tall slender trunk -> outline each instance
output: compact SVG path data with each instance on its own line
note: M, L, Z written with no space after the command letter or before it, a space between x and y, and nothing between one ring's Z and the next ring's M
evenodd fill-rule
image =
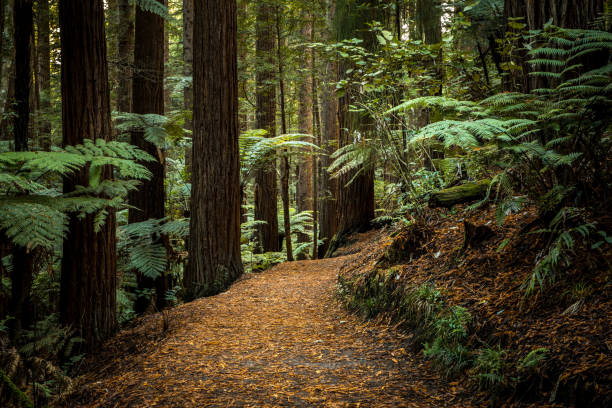
M270 28L274 26L274 7L266 2L257 2L256 9L256 50L257 60L262 62L256 73L256 100L257 128L267 130L269 138L276 134L276 102L275 59L275 40L273 32ZM276 167L273 163L268 168L258 171L255 177L255 219L267 222L258 227L260 250L264 252L278 252L280 248L277 213L278 215L277 202L278 191L276 176Z
M183 0L183 75L186 77L193 77L193 22L194 16L193 14L194 0ZM189 81L183 89L183 110L193 112L193 88ZM192 160L190 146L185 153L185 169L188 175L191 171L191 164ZM186 119L184 127L190 131L194 130L192 116L190 120Z
M7 0L0 0L0 91L3 85L2 82L3 76L4 52L3 50L4 42L5 16Z
M132 68L134 53L134 17L135 7L130 4L129 0L117 0L117 38L118 36L117 45L118 86L116 94L117 98L117 110L121 112L132 112L132 79L133 75Z
M0 140L13 141L10 134L9 130L9 126L11 122L11 117L10 112L13 112L14 108L13 103L15 99L15 63L14 58L11 58L11 63L7 74L8 82L6 96L3 113L0 123Z
M235 0L220 2L216 0L203 0L194 2L194 118L193 151L198 160L193 161L190 237L190 260L184 276L187 292L193 297L215 294L225 289L243 273L240 246L240 194L238 136L238 120L237 15Z
M312 85L311 74L312 66L311 53L308 48L304 48L301 60L301 69L303 75L298 84L298 132L304 134L313 135L313 112ZM313 202L312 198L313 184L313 160L311 154L297 159L296 168L296 208L298 212L313 210ZM301 32L301 38L304 42L310 41L312 32L312 18L305 12L302 13L303 26ZM305 233L298 233L298 242L303 243L308 242L311 238ZM305 259L307 256L306 252L299 255L299 259ZM304 139L310 142L314 141L310 139Z
M15 98L14 139L15 151L23 152L28 150L30 111L31 65L31 36L33 32L33 13L31 0L16 0L13 8L15 59L16 74L14 80ZM11 335L14 339L19 334L21 327L29 325L30 315L24 310L29 302L30 292L33 280L33 255L28 248L16 246L13 251L13 269L11 279L11 300L8 312L15 318L11 323Z
M318 203L319 189L318 185L319 181L319 168L317 156L312 155L312 191L311 195L312 199L313 219L313 231L312 254L312 259L318 259L318 234L319 220ZM313 127L313 131L315 138L315 144L321 147L320 116L317 90L316 71L316 56L315 49L311 47L311 76L312 98L313 108L312 106ZM315 26L313 17L311 36L309 41L314 42L315 36Z
M63 146L80 144L85 139L112 138L104 13L103 0L61 0L59 6L61 41ZM91 349L110 336L117 327L116 306L116 224L114 211L109 211L106 221L97 232L94 223L95 214L81 218L75 215L70 216L69 231L64 241L60 288L60 316L62 324L72 327L78 336L84 339L87 347ZM89 169L84 169L64 179L64 192L72 192L77 185L89 185ZM103 177L111 176L109 169L104 169Z
M311 53L306 47L302 53L301 64L301 69L304 74L299 83L298 94L298 133L313 135L313 120L312 109L313 105L311 73L312 67ZM298 212L312 210L312 177L313 165L311 157L299 158L297 165L296 203ZM302 29L302 37L304 41L310 41L312 30L312 20L307 14L303 14L304 26ZM308 239L308 235L300 234L299 241L304 242Z
M286 149L281 159L282 163L281 168L281 193L283 204L283 215L285 240L287 261L293 261L293 253L291 235L290 214L289 191L289 177L290 167L288 155ZM281 130L282 134L287 134L287 128L285 104L285 88L283 64L282 51L281 22L281 14L280 5L278 5L276 12L277 57L279 80L281 119Z
M165 56L164 43L165 39L164 30L164 20L161 16L137 7L135 18L135 41L133 91L133 112L139 114L164 114L164 60ZM131 133L131 143L152 155L158 160L144 164L153 175L151 179L143 182L142 186L136 191L131 192L129 196L129 202L132 207L129 212L129 223L145 221L151 219L162 219L165 215L165 197L164 180L165 176L164 153L161 149L145 139L144 131L136 131ZM156 305L159 310L165 306L165 293L167 289L167 277L163 274L154 280L139 273L138 278L138 286L141 291L156 288ZM134 309L138 313L144 313L150 304L150 296L144 295L137 298ZM163 244L163 237L157 237L157 244Z
M49 21L50 15L49 4L49 0L38 0L38 45L37 49L38 63L38 81L40 92L40 110L41 118L40 122L39 135L41 142L41 148L44 150L49 150L51 146L51 123L48 117L51 106L51 83L50 79L51 69L50 36L50 25Z

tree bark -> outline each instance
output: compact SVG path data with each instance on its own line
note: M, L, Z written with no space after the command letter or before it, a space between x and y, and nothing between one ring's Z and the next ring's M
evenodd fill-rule
M267 130L269 138L275 136L276 130L276 98L275 57L274 53L275 43L272 27L274 26L274 7L266 2L258 2L256 8L256 56L261 65L257 70L256 77L256 104L257 128ZM255 176L255 219L265 221L266 224L259 226L258 230L260 251L267 252L278 252L280 248L278 229L278 216L277 202L278 192L276 176L276 164L271 164L265 169L258 171Z
M194 16L193 14L194 0L183 0L183 75L186 77L193 77L193 22ZM187 84L183 89L183 110L193 112L193 88L191 84ZM191 171L191 164L192 160L191 153L191 148L187 148L185 154L185 170L188 175ZM186 119L184 127L189 131L193 131L193 117Z
M59 14L61 37L63 146L81 144L84 139L111 138L110 95L108 77L103 0L61 0L59 4ZM62 268L60 287L60 317L63 324L76 330L76 334L86 341L86 347L91 349L113 334L117 327L116 308L116 225L114 212L109 211L106 222L97 233L94 228L94 214L82 218L72 215L69 222L69 231L63 244ZM89 169L84 169L64 179L64 191L68 193L74 190L77 185L89 185ZM110 173L107 168L104 177L109 177Z
M14 80L15 98L14 139L15 151L23 152L28 150L30 107L31 73L31 36L33 32L33 13L31 0L16 0L13 8L15 59L16 74ZM15 247L13 251L13 269L11 279L11 300L8 313L15 318L11 322L11 337L15 338L19 333L22 327L29 325L31 316L25 310L29 302L31 288L33 280L33 255L28 248L20 247Z
M331 178L327 170L332 161L330 156L334 151L339 136L338 117L338 100L335 96L335 88L332 83L336 80L338 73L337 64L335 61L331 61L326 64L325 71L325 82L322 86L321 98L322 102L322 114L321 147L325 153L320 158L321 170L319 210L320 216L319 224L320 228L319 235L324 242L319 251L319 257L322 258L327 251L330 242L336 232L337 219L336 213L337 184L336 180ZM331 31L335 11L334 2L330 1L327 20L328 28Z
M191 297L212 295L224 290L243 273L240 243L240 196L238 132L237 43L237 17L235 0L220 2L216 0L203 0L194 3L194 114L193 153L192 184L190 246L190 261L183 280Z
M312 191L311 195L312 199L313 219L313 230L312 251L311 255L312 259L318 259L318 242L319 214L318 209L319 187L319 164L316 155L311 155L312 169ZM311 60L311 75L312 99L313 137L315 137L314 141L317 146L321 147L321 126L317 86L316 57L315 48L310 48ZM313 17L311 35L310 40L314 44L315 36L315 23Z
M49 150L51 146L51 123L47 118L51 105L51 84L50 80L51 68L50 37L50 26L49 20L50 16L49 5L49 0L38 0L38 45L37 49L38 63L38 83L40 91L40 108L41 118L39 131L39 135L41 142L41 148L44 150Z
M374 218L374 175L373 170L362 170L360 176L354 177L357 172L351 172L338 178L339 188L337 206L338 219L337 230L339 234L368 228L370 220ZM367 23L373 19L372 11L367 8L362 1L356 6L348 0L337 1L337 6L335 23L336 37L340 40L355 36L364 38L364 46L368 47L375 42L371 35L364 34L363 29L367 28ZM353 101L353 97L349 89L344 96L339 99L338 122L341 129L338 136L338 147L343 147L350 143L365 143L364 137L365 133L372 130L367 128L365 119L354 112L349 112L349 106ZM345 76L345 71L349 68L342 65L338 67L340 79Z
M164 20L161 16L137 7L135 17L134 75L133 80L133 112L139 114L164 114L164 39ZM164 181L165 175L164 152L154 144L145 140L144 131L136 131L131 133L131 144L137 146L157 159L153 162L143 163L153 175L151 179L143 182L139 189L129 194L129 204L134 207L129 210L129 223L141 222L152 219L160 219L165 217L165 196ZM139 290L151 289L156 288L156 306L159 311L165 306L165 293L168 289L167 278L164 274L155 279L138 274L138 286ZM150 304L150 297L145 295L137 298L134 308L135 312L140 314L144 313ZM157 244L163 244L163 237L157 237Z
M304 74L304 76L299 83L298 96L298 133L313 135L313 120L312 109L313 105L311 73L312 66L311 53L308 48L304 48L301 60L301 69ZM312 175L313 167L312 156L298 159L297 169L296 202L298 212L313 210L312 195ZM310 41L312 30L312 20L308 15L303 14L304 26L302 30L302 37L304 41ZM305 242L309 236L300 234L300 242Z
M6 6L7 0L0 0L0 91L3 85L2 82L3 75L4 52L3 48L4 44L4 38L5 18Z
M289 177L290 167L288 155L285 149L282 159L281 172L281 193L283 205L283 214L285 241L287 261L294 261L293 254L291 231L290 218L289 185ZM280 5L277 5L276 16L277 55L279 82L280 98L281 120L281 130L282 134L287 134L287 127L285 103L285 92L284 71L282 53L281 18L281 12Z
M118 43L117 52L118 80L118 86L116 94L117 100L117 110L120 112L132 112L132 78L133 76L132 67L134 55L134 17L135 7L129 3L129 0L117 0L117 31Z

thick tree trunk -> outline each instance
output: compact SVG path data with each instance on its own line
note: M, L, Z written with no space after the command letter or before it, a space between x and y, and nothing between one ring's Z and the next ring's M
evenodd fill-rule
M262 66L258 67L256 78L256 102L257 128L267 130L269 138L275 136L276 130L276 99L275 56L274 52L275 46L275 40L273 32L275 10L273 6L264 2L258 2L256 8L256 50L257 60L261 62ZM255 219L265 221L266 224L259 226L258 230L260 250L264 252L278 252L280 248L278 229L278 216L277 202L278 192L276 176L276 167L274 163L265 169L258 171L255 177Z
M15 98L15 111L16 115L13 122L14 126L15 151L28 151L28 142L30 115L31 79L31 38L33 31L33 21L32 0L16 0L14 6L14 22L15 68L16 72L14 80Z
M373 170L361 171L360 176L354 177L356 172L351 172L338 178L339 187L337 206L338 219L337 232L341 234L356 230L368 229L370 220L374 218L374 175ZM371 13L376 10L370 10L364 6L364 2L359 2L355 4L348 0L337 1L335 22L336 36L338 40L359 36L364 37L364 46L371 46L376 40L362 30L367 27L367 23L374 19ZM340 130L338 137L338 147L343 147L350 143L365 143L364 135L372 129L367 128L364 117L360 117L357 113L349 112L349 105L354 101L349 89L344 96L339 100L338 119ZM339 78L345 77L345 72L348 67L339 66Z
M40 92L40 111L42 116L40 121L39 136L41 143L42 150L49 150L51 146L51 123L47 118L51 105L51 84L50 80L51 68L50 37L50 26L49 20L50 16L49 5L49 0L38 0L38 43L37 51L38 61L38 69L37 82Z
M16 0L13 8L15 59L16 74L15 79L15 117L13 122L14 126L14 142L16 151L28 151L30 108L31 71L31 36L33 32L33 13L31 0ZM11 280L11 300L8 313L15 318L11 322L11 336L15 338L23 326L29 326L31 316L25 310L28 305L33 278L33 255L27 248L15 247L13 251L13 268Z
M111 138L110 95L108 77L103 0L62 0L59 4L60 30L61 34L63 146L81 144L84 139ZM76 334L85 340L87 347L91 349L110 336L117 327L116 310L116 225L114 212L110 211L104 224L97 233L94 227L94 214L83 218L72 215L69 222L69 231L63 244L62 270L60 288L60 315L62 323L76 330ZM84 169L64 180L64 192L72 192L77 185L89 185L89 169Z
M137 7L135 18L134 74L133 81L132 102L133 112L139 114L164 114L164 19L160 16ZM129 204L134 207L129 212L129 223L145 221L151 219L162 219L165 215L165 198L164 181L165 175L164 152L152 143L145 140L144 132L138 131L131 134L131 143L152 155L158 160L144 164L153 175L150 180L144 181L137 191L131 192L129 196ZM138 274L138 286L140 290L156 288L156 304L158 311L165 306L165 293L168 288L166 276L162 275L155 280ZM150 304L150 298L146 296L139 296L136 301L134 309L136 313L144 313ZM158 243L163 244L162 238L158 237Z
M322 116L321 147L325 153L320 157L321 167L321 177L319 189L321 193L319 203L319 214L320 212L319 231L320 239L325 240L319 251L319 257L323 257L327 251L330 242L336 232L337 218L336 213L337 183L336 179L332 179L327 171L332 161L330 156L334 151L339 136L338 117L338 101L335 95L335 88L333 84L338 75L337 65L334 61L326 63L325 82L322 86L321 101L322 99ZM335 9L332 1L328 13L328 23L330 31L334 15Z
M190 261L184 276L184 282L189 295L196 297L215 294L225 289L243 273L240 243L240 196L238 132L237 43L237 20L235 0L220 2L216 0L204 0L194 2L194 123L191 214L190 249Z
M118 87L116 92L117 100L117 110L120 112L132 112L132 79L133 75L132 68L134 53L134 17L135 7L130 4L129 0L117 0L117 45Z

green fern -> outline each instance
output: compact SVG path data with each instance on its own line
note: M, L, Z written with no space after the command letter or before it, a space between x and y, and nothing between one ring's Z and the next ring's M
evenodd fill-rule
M136 163L153 160L151 156L133 146L119 142L107 142L101 139L95 141L85 140L82 145L70 146L50 152L12 152L0 153L0 228L14 244L32 249L39 247L53 249L67 234L68 214L75 214L82 218L88 215L94 215L94 226L98 229L103 225L110 209L119 209L124 205L128 192L135 190L140 180L149 178L151 174L143 165ZM59 179L87 167L91 178L87 186L76 186L74 191L67 193L60 193ZM102 167L114 168L115 178L101 179Z

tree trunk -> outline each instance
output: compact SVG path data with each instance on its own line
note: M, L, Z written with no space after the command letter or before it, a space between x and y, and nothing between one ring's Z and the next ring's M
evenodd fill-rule
M3 48L4 44L4 38L5 18L6 6L7 0L0 0L0 91L3 85L2 83L3 75L4 52Z
M194 16L193 14L194 0L183 0L183 75L186 77L192 77L193 73L193 22ZM187 111L193 111L193 89L192 85L188 83L183 89L183 109ZM192 160L191 153L191 148L187 148L185 154L185 170L188 175L191 171L191 164ZM191 120L185 120L184 128L192 132L193 128L193 122L191 117Z
M293 261L293 254L290 219L289 184L289 179L290 165L286 149L282 157L281 174L281 193L283 205L283 215L285 240L287 261ZM281 10L279 4L276 11L277 56L279 80L281 120L281 130L282 134L287 134L286 112L285 105L285 88L282 50L281 23Z
M14 137L15 151L28 151L28 143L30 111L31 65L31 36L33 32L33 13L31 0L16 0L13 8L15 59L16 74L14 79L15 99ZM11 283L11 298L9 313L15 318L11 322L11 337L15 338L19 334L21 327L29 325L31 316L25 310L29 302L30 292L33 280L33 255L27 248L15 247L13 251L13 267Z
M364 170L359 176L355 177L355 172L351 172L338 178L339 188L337 206L338 219L337 232L343 234L352 231L365 229L369 227L370 220L374 218L374 175L373 170ZM338 40L359 36L364 37L364 46L371 46L375 40L369 35L364 35L363 30L373 18L371 11L361 1L356 5L348 0L338 0L337 5L335 24L336 36ZM365 133L371 130L366 127L365 118L354 112L349 112L349 105L354 101L349 89L344 96L340 98L338 120L341 131L338 136L338 147L343 147L350 143L365 143L364 137ZM339 70L340 79L344 77L347 67L340 65Z
M239 107L239 133L246 132L249 128L249 124L248 111L245 107L243 101L247 101L247 88L249 81L248 71L246 67L249 50L249 44L246 36L242 36L241 40L239 35L238 48L238 64L239 70L238 85ZM240 196L240 224L246 223L248 219L246 208L246 194L245 187L241 179ZM238 3L238 17L239 25L249 17L248 8L248 0L240 0Z
M164 19L159 15L137 7L135 17L134 73L133 82L133 112L139 114L164 114ZM129 210L129 223L165 218L165 199L164 180L165 176L164 157L164 152L152 143L145 140L144 131L136 131L131 133L131 144L137 146L157 159L156 161L143 163L153 175L150 180L143 182L139 189L129 194L129 204L134 207ZM138 290L143 290L156 288L156 306L159 311L165 306L164 295L168 288L166 283L167 279L164 273L155 280L138 273ZM145 295L137 298L134 309L136 313L143 314L150 304L150 297ZM163 244L163 238L157 237L157 244Z
M312 66L311 53L308 48L304 48L301 60L301 69L304 75L299 83L298 96L298 133L313 135L313 121L312 108L313 106L311 72ZM312 203L312 173L313 169L312 156L299 159L297 166L296 202L298 212L313 210ZM312 30L312 20L308 15L303 15L305 25L302 30L302 37L304 41L310 41ZM299 241L304 242L308 239L307 235L300 234Z
M247 70L246 66L248 63L247 59L249 51L249 43L245 35L241 40L239 37L238 48L239 82L239 101L247 101L247 91L248 83L250 78L245 73ZM239 24L249 18L248 5L249 0L240 0L238 3L238 14ZM248 130L249 126L248 119L248 112L242 105L239 114L239 126L240 132L244 132Z
M256 53L257 59L262 65L258 68L256 76L256 102L257 128L267 130L269 138L275 136L276 130L276 104L275 57L274 53L275 43L272 27L274 26L274 7L266 2L258 2L256 8ZM276 172L276 164L271 164L265 169L258 171L255 177L255 219L265 221L266 224L259 226L258 230L260 251L267 252L278 252L280 248L278 229L277 189Z
M12 139L9 130L9 126L11 122L11 117L10 112L13 112L14 108L13 104L15 97L15 63L14 58L11 58L11 63L7 74L8 78L8 82L6 95L3 113L0 123L0 140L8 141Z
M103 0L61 0L59 4L59 14L61 37L63 146L81 144L84 139L111 138L110 95L108 77ZM69 231L64 241L60 290L60 315L62 324L73 328L78 336L85 340L87 347L91 349L113 334L117 326L116 310L116 225L114 213L110 210L105 223L97 233L94 227L94 214L82 218L72 215L69 222ZM68 193L74 190L77 185L89 185L89 169L84 169L64 179L64 191ZM105 177L112 176L107 169Z
M190 237L190 259L184 278L188 294L195 297L215 294L225 289L243 273L240 243L240 200L238 134L237 43L237 17L235 0L221 2L214 0L194 2L194 114L193 157L199 158L193 162Z
M336 208L337 186L336 178L332 180L327 170L332 161L330 156L334 151L339 136L338 117L338 101L335 95L335 88L332 84L337 77L337 62L331 61L326 64L325 73L325 82L322 87L321 99L322 101L322 120L323 124L321 134L321 143L320 147L324 150L324 154L320 158L321 170L319 210L320 216L319 227L319 232L320 238L325 241L319 250L319 257L322 258L327 251L330 242L336 232L337 219ZM334 16L335 8L332 0L329 8L327 21L330 31Z
M319 167L317 157L314 155L311 156L312 170L312 191L311 195L312 199L313 219L312 259L318 259L318 231L319 215L318 211L319 181ZM321 147L320 115L317 91L316 70L316 57L315 48L310 48L311 60L311 75L312 101L313 135L315 138L314 142L317 146ZM311 36L310 40L313 44L315 37L315 27L313 18Z
M117 35L118 39L117 56L118 75L117 102L117 110L120 112L132 112L132 76L133 78L132 68L134 53L134 14L135 10L134 6L130 4L129 0L117 0L117 6L118 10L117 15Z
M50 107L51 109L51 84L50 80L51 68L50 37L50 29L49 20L50 16L49 5L49 0L38 0L38 45L37 49L38 63L38 82L40 93L40 106L41 118L39 131L39 135L41 142L41 148L44 150L49 150L51 146L51 123L48 118Z

